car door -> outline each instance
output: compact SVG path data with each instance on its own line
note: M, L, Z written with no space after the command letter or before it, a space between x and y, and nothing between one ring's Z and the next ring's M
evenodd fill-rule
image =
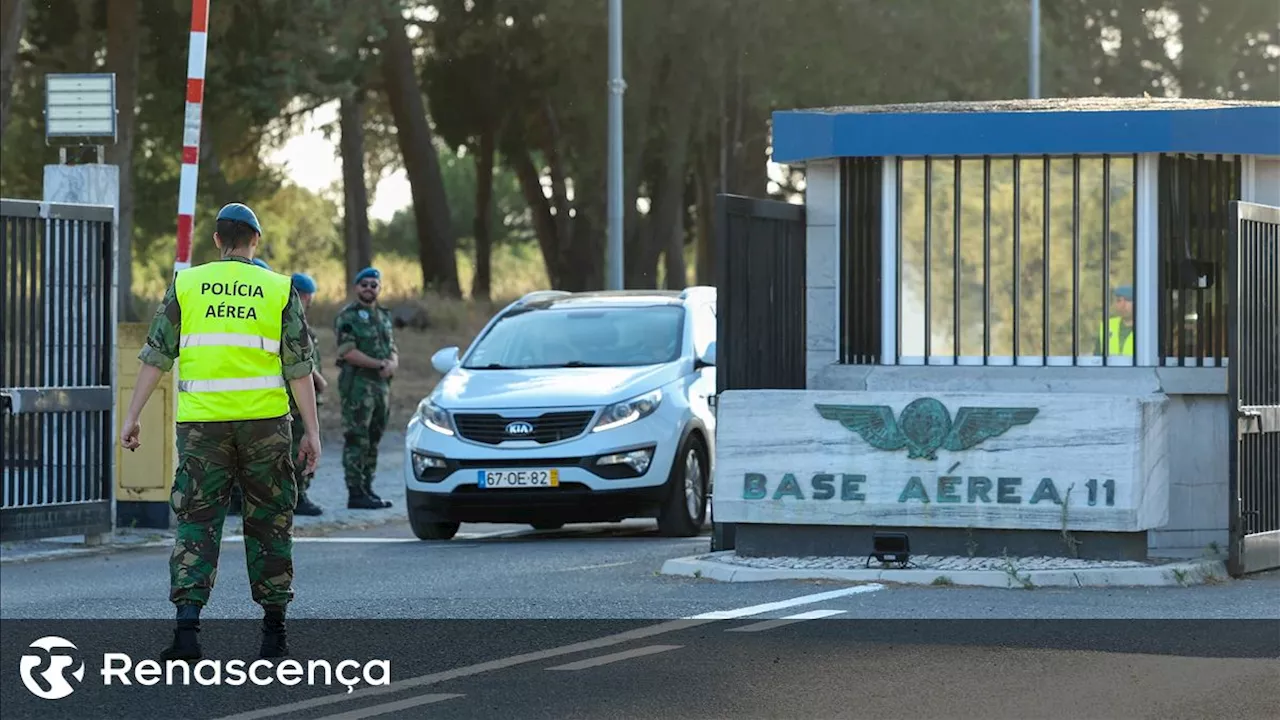
M715 415L710 406L710 398L716 393L716 366L701 366L696 369L694 379L690 386L690 403L694 413L706 426L709 436L709 454L713 463L714 453L714 436L716 424ZM692 334L694 357L699 357L711 342L716 341L716 318L714 302L703 302L692 308Z

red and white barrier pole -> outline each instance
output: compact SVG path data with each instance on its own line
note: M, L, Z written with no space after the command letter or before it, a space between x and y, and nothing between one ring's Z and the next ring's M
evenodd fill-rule
M178 204L176 257L174 267L175 273L190 267L193 227L197 192L198 170L207 47L207 31L210 0L192 0L192 6L181 169Z

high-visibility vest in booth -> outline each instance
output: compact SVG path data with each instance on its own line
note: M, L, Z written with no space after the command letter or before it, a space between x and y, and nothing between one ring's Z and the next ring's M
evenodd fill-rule
M289 405L280 354L284 310L292 293L290 278L245 262L224 259L178 272L174 287L181 314L177 422L206 422L266 419L288 415Z
M1122 343L1122 319L1118 317L1111 317L1102 331L1101 341L1107 349L1107 356L1132 356L1134 352L1134 339L1136 334L1133 328L1129 328L1128 336L1124 336Z

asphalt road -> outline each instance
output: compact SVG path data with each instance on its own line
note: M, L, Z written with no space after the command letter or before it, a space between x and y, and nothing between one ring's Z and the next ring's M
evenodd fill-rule
M522 527L467 526L453 542L419 542L401 525L298 542L290 643L297 660L388 659L391 685L353 684L244 687L102 687L101 653L124 652L136 661L153 656L168 640L172 608L167 601L167 551L159 549L0 566L1 701L7 717L283 717L308 718L421 717L617 718L680 717L987 717L1262 717L1280 705L1280 574L1190 588L1058 589L1011 590L802 582L724 583L656 574L665 559L707 551L708 538L663 539L646 522L535 533ZM259 611L249 600L241 543L228 543L201 639L209 659L254 658ZM87 667L86 679L69 698L41 701L9 678L32 640L53 633L74 642Z

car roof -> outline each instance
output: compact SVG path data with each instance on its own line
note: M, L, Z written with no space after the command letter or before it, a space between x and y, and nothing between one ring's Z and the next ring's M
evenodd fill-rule
M618 291L592 291L573 293L559 293L552 291L533 293L525 296L517 305L523 309L542 309L588 307L681 306L684 302L685 296L681 291L667 290L622 290Z

